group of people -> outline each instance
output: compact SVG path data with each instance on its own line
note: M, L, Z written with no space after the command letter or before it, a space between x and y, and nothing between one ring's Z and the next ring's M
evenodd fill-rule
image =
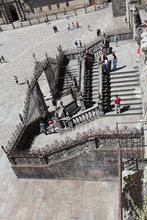
M80 39L79 42L76 40L75 39L74 45L77 47L83 47L82 41Z
M79 22L75 21L76 22L72 22L71 26L69 23L67 29L69 30L67 31L74 30L76 28L80 28Z
M57 123L53 120L51 116L49 116L49 117L46 121L45 119L40 121L40 133L43 133L47 135L48 134L55 133L56 131L56 126L57 128L56 124ZM51 92L50 91L50 96L52 103L52 104L55 108L55 112L57 108L57 101L53 96Z
M47 135L49 133L55 133L56 132L55 125L54 121L51 119L47 120L46 124L43 119L41 122L40 120L40 133L43 133Z
M59 53L63 52L63 49L61 45L60 44L57 48L57 49Z
M4 56L1 56L0 59L0 63L5 63L6 62Z
M117 65L117 58L115 54L113 52L112 56L113 56L112 60L109 60L107 56L105 54L103 57L103 63L102 68L103 66L103 72L104 72L108 73L112 71L116 71Z

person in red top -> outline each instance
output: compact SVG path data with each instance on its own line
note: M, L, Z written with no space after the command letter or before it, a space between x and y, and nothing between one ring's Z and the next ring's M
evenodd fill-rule
M140 48L137 48L136 53L137 53L137 57L136 62L138 62L140 57Z
M121 99L116 95L114 96L117 98L114 99L115 107L116 114L118 114L119 113L120 115L120 103Z

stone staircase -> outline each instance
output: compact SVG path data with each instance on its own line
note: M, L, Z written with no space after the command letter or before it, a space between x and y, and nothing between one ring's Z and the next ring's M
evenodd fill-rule
M99 90L98 92L99 84L99 69L97 61L94 61L93 67L92 70L92 102L94 103L98 101L98 96Z
M134 70L130 71L123 72L119 71L115 72L110 72L109 76L107 77L107 81L103 82L104 86L103 93L103 98L104 110L107 116L108 115L113 115L115 114L114 107L114 103L113 101L115 97L115 95L118 95L121 99L121 115L123 114L127 115L134 114L142 114L142 106L141 95L141 91L139 87L139 75L138 71Z
M79 61L75 60L70 60L67 67L65 72L63 86L63 90L62 95L63 95L69 92L70 88L71 87L74 91L74 82L73 78L75 77L75 78L78 84L79 80L78 73L78 67L77 62Z

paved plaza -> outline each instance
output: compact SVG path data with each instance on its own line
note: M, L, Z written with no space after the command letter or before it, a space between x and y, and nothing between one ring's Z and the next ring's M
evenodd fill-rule
M34 63L32 55L35 52L37 60L43 60L47 51L49 56L55 57L57 53L56 47L61 44L63 48L69 48L74 47L74 40L81 40L84 44L96 37L96 30L98 27L103 31L111 29L125 27L124 17L118 18L113 18L110 4L108 8L95 12L73 17L68 20L64 19L55 21L48 25L44 24L36 25L29 27L0 32L0 56L3 55L8 62L0 65L0 135L1 145L5 146L16 126L20 122L19 113L22 113L24 105L25 92L27 88L27 84L17 85L13 79L13 75L17 76L20 83L24 83L26 79L30 79L33 73ZM58 220L113 220L118 219L118 184L109 182L64 181L17 179L10 167L9 163L5 156L1 150L0 165L0 220ZM134 43L130 41L127 44L122 41L116 51L118 58L118 65L122 66L127 64L126 69L133 69L136 65L135 61L136 57ZM77 30L67 31L67 25L73 21L78 21L82 27ZM57 34L53 33L52 25L57 25L59 31ZM89 31L87 27L88 23L93 31ZM106 126L112 122L107 118ZM127 122L131 119L128 115ZM95 126L94 123L90 126ZM122 121L124 119L117 119Z

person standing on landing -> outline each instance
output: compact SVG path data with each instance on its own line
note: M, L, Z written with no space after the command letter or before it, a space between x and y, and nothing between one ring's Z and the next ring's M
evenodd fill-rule
M116 45L117 48L118 46L118 35L116 33L114 36L114 41Z
M112 61L113 65L113 69L111 70L116 71L117 65L117 58L115 54L113 54L113 60Z
M120 101L121 101L120 97L117 96L119 95L115 95L115 97L114 101L116 114L118 114L119 113L120 115Z

